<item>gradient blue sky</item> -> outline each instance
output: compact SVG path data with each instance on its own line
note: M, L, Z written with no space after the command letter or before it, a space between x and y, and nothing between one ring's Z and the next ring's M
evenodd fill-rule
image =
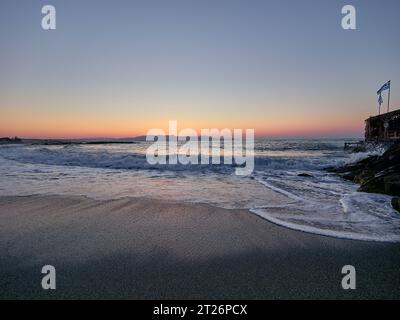
M391 105L394 109L400 107L400 0L360 0L356 1L314 0L269 1L265 0L206 0L120 1L1 0L0 6L0 136L13 135L37 137L66 137L127 136L142 134L152 127L166 128L169 120L177 119L180 127L207 128L255 128L258 136L362 136L365 117L377 113L376 90L387 80L392 79ZM55 5L57 12L57 28L54 32L41 30L41 7L46 4ZM341 28L341 7L350 3L357 8L357 31L346 31Z

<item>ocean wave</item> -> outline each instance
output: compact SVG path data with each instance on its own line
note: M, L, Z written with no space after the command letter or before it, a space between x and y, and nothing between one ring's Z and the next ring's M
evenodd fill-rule
M42 147L24 146L0 148L0 156L6 159L24 163L83 167L96 168L136 170L161 170L201 172L208 171L226 173L230 173L237 167L235 163L231 164L224 164L224 160L222 156L219 164L190 164L184 165L179 163L175 165L169 164L148 164L145 154L133 152L119 152L95 149L93 150L78 146L69 146L59 147ZM338 164L338 159L334 157L280 157L256 156L254 160L255 169L261 171L290 169L305 170L317 170Z
M383 154L386 150L386 148L382 146L378 145L372 145L366 148L368 149L364 152L350 153L344 164L352 164L372 156L379 156Z
M255 146L255 151L310 151L333 151L342 150L344 145L344 140L332 140L326 141L322 140L315 140L309 139L311 140L266 140L256 141Z
M72 146L58 148L34 147L0 148L0 156L8 160L18 161L23 163L83 167L94 168L134 170L157 170L180 171L205 172L209 171L218 172L230 172L234 170L236 166L235 164L186 164L149 164L145 154L122 152L96 151L89 151L80 147Z
M255 168L258 170L321 170L328 167L332 166L336 166L342 164L344 160L334 157L322 157L324 156L316 157L279 157L259 156L255 156Z

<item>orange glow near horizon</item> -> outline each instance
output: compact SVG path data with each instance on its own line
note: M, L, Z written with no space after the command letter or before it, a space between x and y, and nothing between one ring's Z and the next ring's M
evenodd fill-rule
M0 136L17 136L23 138L48 139L67 139L90 138L122 138L146 135L147 131L154 128L162 129L168 135L168 129L169 119L151 119L142 120L114 119L95 119L89 120L76 118L78 119L65 119L61 120L49 119L42 119L34 121L28 119L10 120L7 122L0 120ZM348 135L355 136L361 136L363 132L363 120L357 122L352 119L336 119L332 120L326 119L322 119L318 122L314 119L274 119L266 120L243 119L242 121L231 119L225 121L214 119L210 120L198 118L197 120L181 119L178 118L178 132L183 129L187 128L191 128L199 133L201 129L206 128L227 129L254 129L256 137L305 137L312 136L316 137L333 136L337 135L344 136Z
M307 99L294 101L290 99L279 104L279 101L270 100L265 102L256 101L236 100L217 101L196 99L195 102L185 101L177 101L165 102L159 101L136 103L132 101L118 103L90 101L83 108L77 103L51 101L44 105L37 101L32 102L29 107L23 107L26 103L18 103L19 107L4 107L0 105L0 136L17 136L23 138L49 139L108 138L122 138L146 135L149 130L155 128L162 129L168 135L169 120L176 120L178 124L178 131L187 128L191 128L198 132L202 129L254 129L256 137L322 137L337 136L346 137L363 135L364 121L369 115L359 111L364 109L361 103L358 107L345 113L336 111L336 102L325 102L323 109L307 103ZM279 108L271 107L280 104Z

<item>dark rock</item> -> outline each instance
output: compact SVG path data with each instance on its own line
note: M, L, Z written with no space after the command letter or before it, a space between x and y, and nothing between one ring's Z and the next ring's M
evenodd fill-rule
M366 152L366 148L365 145L360 145L362 146L357 146L352 149L351 151L355 153L360 152Z
M391 202L394 209L400 212L400 198L398 197L394 197L396 198L393 198Z
M357 190L361 192L374 193L381 193L385 194L384 190L385 190L384 178L374 178L376 177L373 178L365 181L361 184L359 189Z
M353 172L347 172L343 174L339 174L343 179L347 180L354 181L354 180L356 176L357 175Z
M359 191L365 192L386 194L396 196L400 196L400 144L394 144L381 156L372 156L356 163L337 168L329 168L328 171L337 174L343 178L354 182L360 184Z
M312 175L305 173L301 173L297 175L300 177L314 177Z
M362 185L375 178L375 173L373 170L367 169L365 170L364 170L355 175L354 179L353 180L354 182Z
M400 176L396 175L392 175L394 176L388 176L384 178L385 193L389 195L398 196L400 196Z

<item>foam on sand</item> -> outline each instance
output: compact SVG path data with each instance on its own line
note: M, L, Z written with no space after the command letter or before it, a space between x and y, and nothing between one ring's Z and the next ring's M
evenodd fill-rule
M279 181L280 185L275 181L270 179L268 183L260 180L265 186L286 196L291 200L284 205L270 205L252 208L250 211L273 223L296 230L340 238L369 241L400 242L400 215L391 206L391 197L385 195L362 193L351 190L351 184L348 190L336 191L334 187L327 189L323 187L318 187L319 180L309 183L307 187L306 183L298 183L292 178L285 179L285 182Z

